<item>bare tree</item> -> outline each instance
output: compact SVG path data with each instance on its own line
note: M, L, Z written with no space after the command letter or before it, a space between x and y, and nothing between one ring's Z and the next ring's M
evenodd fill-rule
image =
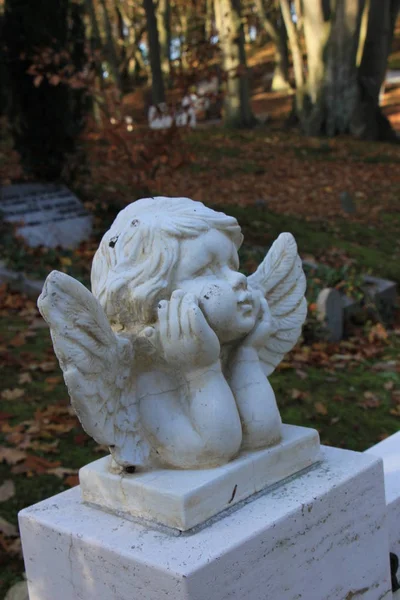
M307 80L296 76L296 111L303 129L307 134L314 135L326 134L330 136L340 133L350 133L362 138L396 140L396 135L379 107L379 93L384 82L395 22L399 7L399 0L309 0L303 0L302 6L303 10L302 16L307 62ZM288 0L280 0L293 52L292 37L299 39L291 18ZM290 20L293 26L290 33L288 25Z
M244 34L241 10L240 0L214 0L215 19L221 47L223 62L223 67L226 79L226 90L224 102L224 121L225 125L237 127L250 127L254 125L255 119L251 109L248 74L246 59Z
M161 56L159 39L155 9L153 0L143 0L146 17L147 27L147 34L150 58L151 71L152 75L152 98L153 104L158 104L165 101L165 91L162 71L161 66Z

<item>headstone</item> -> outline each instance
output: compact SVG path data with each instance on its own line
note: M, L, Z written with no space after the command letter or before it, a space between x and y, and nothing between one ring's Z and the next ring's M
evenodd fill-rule
M79 200L66 186L57 184L48 184L34 183L32 184L21 184L6 186L0 190L0 211L5 221L11 223L21 223L17 230L29 246L34 247L43 245L51 248L59 246L66 248L73 248L90 236L92 229L92 219Z
M342 210L349 214L354 214L356 211L356 207L353 199L350 193L346 191L345 191L340 194L340 199Z
M319 294L317 300L317 309L318 319L323 322L324 322L328 332L328 337L329 341L334 342L340 341L343 336L343 314L342 297L339 291L333 288L324 288Z
M397 286L395 282L376 277L369 275L365 275L362 288L366 296L373 304L375 308L384 322L389 323L393 320L395 308L397 304Z

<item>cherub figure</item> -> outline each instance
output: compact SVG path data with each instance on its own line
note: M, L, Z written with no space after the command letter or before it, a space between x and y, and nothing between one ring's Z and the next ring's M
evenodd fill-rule
M93 294L73 278L56 271L50 274L38 302L40 311L50 326L53 342L75 410L84 428L98 443L107 445L116 463L122 468L162 466L185 469L210 468L229 462L241 449L255 450L280 442L281 419L268 377L297 340L306 315L305 278L294 238L288 233L281 234L255 273L248 278L239 272L238 250L243 238L237 220L189 199L157 197L135 201L121 211L102 240L93 260L91 279Z

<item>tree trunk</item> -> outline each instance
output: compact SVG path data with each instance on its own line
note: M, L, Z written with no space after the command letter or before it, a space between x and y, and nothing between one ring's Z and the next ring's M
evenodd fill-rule
M122 89L122 84L121 77L119 69L119 61L111 25L110 19L107 8L106 0L100 0L101 6L102 6L104 30L106 38L106 48L108 64L113 78L116 85L121 92Z
M271 89L274 91L288 91L291 87L289 81L289 66L286 29L283 20L280 26L268 18L263 0L256 0L256 8L261 25L275 47L275 66Z
M284 22L286 29L292 55L293 65L296 87L298 94L297 102L302 106L302 98L301 96L304 84L303 63L302 53L297 31L292 19L289 0L280 0L280 5ZM308 0L316 3L318 0Z
M84 40L81 6L64 0L43 0L39 3L32 3L25 0L7 0L5 5L4 40L7 50L6 58L7 70L7 88L10 95L8 114L13 131L16 148L27 171L42 180L58 180L61 176L68 155L76 150L76 142L84 124L85 112L87 108L87 99L81 90L75 90L65 83L51 84L47 75L41 79L27 72L35 64L33 56L43 50L48 49L59 56L65 50L70 58L64 63L46 65L46 75L56 74L70 61L78 71L82 69L85 59L83 48Z
M249 85L245 49L243 25L240 10L240 0L215 0L214 4L217 29L220 40L223 60L223 67L226 79L226 88L224 102L224 125L234 127L252 127L256 121L251 109Z
M297 111L303 130L310 135L326 134L330 136L342 133L351 133L357 136L372 139L394 139L395 135L379 107L379 92L384 81L394 21L392 1L370 0L336 0L332 2L325 0L303 0L303 20L308 66L308 77L304 89L297 91L303 102L297 105Z
M378 0L370 0L368 23L361 62L358 69L358 100L351 124L351 132L360 137L366 139L394 141L397 137L388 120L381 111L379 104L380 92L385 80L388 58L391 48L396 18L399 6L398 0L382 2Z
M159 0L157 12L157 23L159 38L161 58L161 66L165 79L168 81L170 74L170 62L171 40L171 13L170 0Z
M154 105L165 102L165 91L161 65L161 57L157 23L153 0L143 0L146 16L148 41L152 79L152 100Z
M275 66L271 89L278 92L287 92L292 89L289 80L289 63L288 48L286 28L282 16L281 23L277 26L278 40L275 52Z
M213 19L214 13L213 4L213 0L206 0L206 5L205 28L205 35L207 42L210 42L211 38L213 34L214 27L213 26Z

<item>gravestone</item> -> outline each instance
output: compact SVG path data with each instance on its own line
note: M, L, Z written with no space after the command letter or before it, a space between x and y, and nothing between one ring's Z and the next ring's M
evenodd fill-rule
M342 210L349 214L354 214L356 211L356 207L353 199L350 193L346 191L345 191L340 194L340 199Z
M343 336L343 314L342 297L338 290L331 288L325 288L319 293L317 301L317 309L318 319L325 324L328 334L329 341L333 342L337 342L341 340Z
M22 224L17 228L18 234L22 236L28 245L32 247L43 245L51 248L59 246L66 248L73 248L90 236L92 228L92 218L75 195L64 185L34 183L5 186L0 191L0 211L5 221L11 223Z

